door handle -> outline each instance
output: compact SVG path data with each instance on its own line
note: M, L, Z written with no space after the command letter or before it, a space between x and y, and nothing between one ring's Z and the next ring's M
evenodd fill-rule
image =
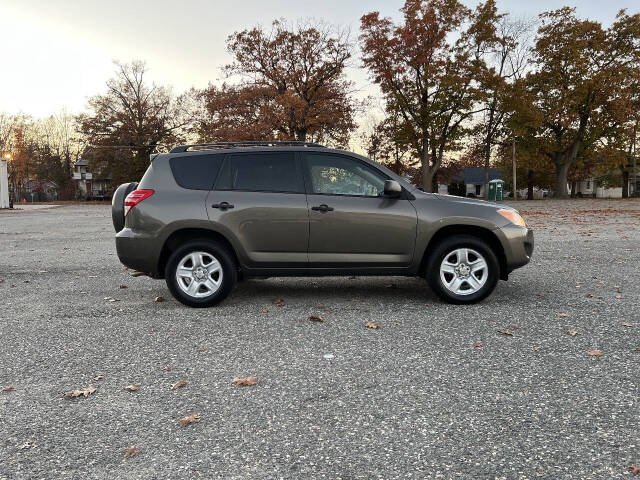
M325 204L321 204L320 206L316 206L312 207L312 210L317 211L324 212L333 211L334 209L333 207L329 207L329 206Z
M229 203L225 201L220 203L212 204L212 208L218 208L222 210L230 209L234 208L234 205Z

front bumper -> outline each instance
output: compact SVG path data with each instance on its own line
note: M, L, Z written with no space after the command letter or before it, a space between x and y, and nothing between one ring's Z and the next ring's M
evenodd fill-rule
M507 225L498 230L505 253L506 264L508 272L523 266L530 262L534 249L534 237L533 230L527 227L522 227L515 225Z
M134 270L143 272L155 278L158 274L157 270L158 266L157 238L139 234L126 227L116 234L116 246L117 254L122 264Z

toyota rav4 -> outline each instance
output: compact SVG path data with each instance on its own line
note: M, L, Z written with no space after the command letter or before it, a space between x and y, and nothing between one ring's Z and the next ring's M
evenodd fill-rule
M112 212L118 256L124 265L155 278L164 278L174 298L191 307L205 307L217 304L229 294L239 278L274 276L384 275L423 276L436 294L450 303L465 304L481 301L493 291L499 279L506 280L510 271L529 263L534 247L533 233L516 210L501 204L424 192L383 166L357 154L301 142L238 142L178 146L168 153L155 155L140 182L120 185L113 196Z

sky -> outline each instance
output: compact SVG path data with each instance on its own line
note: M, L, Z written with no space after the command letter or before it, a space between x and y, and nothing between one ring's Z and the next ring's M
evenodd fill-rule
M267 25L276 17L291 20L306 18L321 19L332 24L349 27L353 38L357 38L360 16L373 10L397 19L403 0L243 0L227 1L205 0L55 0L0 0L0 112L19 113L42 117L63 111L77 113L83 110L89 97L104 92L105 81L114 74L113 60L128 62L139 59L146 61L150 80L158 84L171 85L175 93L180 93L192 87L201 88L210 83L219 83L224 79L219 67L231 61L225 46L226 37L234 32L260 24ZM500 10L509 12L518 17L535 17L538 13L568 5L577 7L579 15L609 24L622 7L634 13L640 11L640 2L636 0L576 0L570 1L538 0L534 2L518 0L497 0ZM356 58L348 74L362 94L372 92L372 86ZM462 0L469 6L475 6L478 0Z

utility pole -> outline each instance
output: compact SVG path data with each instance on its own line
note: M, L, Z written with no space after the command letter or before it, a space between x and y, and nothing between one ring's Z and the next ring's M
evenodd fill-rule
M516 149L515 136L513 137L512 148L512 158L513 180L513 198L515 201L516 197L517 186L516 183Z

